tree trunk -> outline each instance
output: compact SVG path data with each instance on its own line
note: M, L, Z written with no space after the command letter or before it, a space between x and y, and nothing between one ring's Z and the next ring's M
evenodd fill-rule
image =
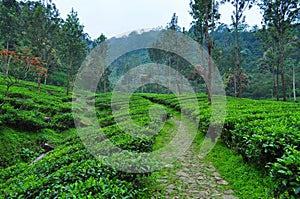
M44 83L46 86L47 82L47 78L44 79ZM48 71L48 70L46 66L46 75Z
M234 97L237 97L237 84L235 70L234 73Z
M213 85L212 76L213 72L214 74L214 66L212 62L213 58L214 41L214 36L215 20L215 0L213 0L212 3L212 27L210 41L209 62L209 72L208 77L210 85L210 90L211 88L209 99L209 103L212 103L212 93L213 93L212 89L214 89Z
M168 72L168 94L170 94L170 73L171 61L171 57L169 57L169 61Z
M8 68L7 68L9 64L10 60L9 62L9 57L10 56L6 55L6 58L4 62L3 71L3 78L5 79L7 77L8 73ZM7 42L6 45L6 50L10 49L9 48L9 42Z
M105 94L107 89L106 86L106 78L104 78L104 92Z
M7 61L8 60L4 60L3 69L3 79L6 79L7 75L7 69L6 71L7 67ZM8 58L8 55L6 55L6 59Z
M236 3L235 6L235 14L236 12L235 19L235 49L236 65L237 69L238 85L238 97L241 98L242 98L242 73L240 64L239 53L238 35L238 25L239 21L238 10L238 3Z
M276 60L275 55L275 51L276 45L275 47L275 42L273 42L273 51L272 64L273 80L273 96L277 95L276 96L276 100L279 101L278 86L278 64L277 66L277 70L275 67Z
M66 95L68 96L69 95L70 83L70 77L71 65L71 61L68 65L68 76L67 87L67 91Z
M298 101L297 100L296 95L296 84L295 69L295 65L293 65L293 94L294 102Z
M8 99L9 95L9 90L10 86L8 85L7 84L6 89L5 95Z
M212 54L212 50L211 39L209 35L209 23L208 25L209 19L209 11L208 4L206 4L206 18L205 23L206 29L205 33L206 35L206 39L208 50L209 57L208 58L208 70L206 86L206 90L208 97L208 103L211 104L211 75L212 69L211 71L212 65L211 58Z
M278 102L279 100L279 63L277 64L276 77L276 98Z
M10 87L15 83L11 83L7 82L6 87L5 95L8 99L9 97L9 91Z
M283 101L287 101L286 94L285 76L284 65L284 46L283 39L283 35L282 33L279 39L280 53L279 58L279 62L281 74L282 85L283 95Z
M161 93L160 92L160 89L159 84L159 82L160 84L159 79L157 79L157 94ZM160 71L160 66L157 62L158 71ZM158 76L157 75L157 77L158 77Z
M46 48L44 51L44 56L43 54L44 58L43 59L45 60L46 66L45 65L46 70L46 74L47 74L49 66L48 61L46 54L48 54L46 52ZM44 79L44 83L46 86L47 82L47 78ZM42 56L41 57L42 59Z
M41 74L38 74L38 92L40 92L41 78ZM46 79L46 78L45 77L45 79Z
M277 89L276 80L276 76L274 62L276 60L273 60L272 67L272 71L273 81L272 98L275 97Z

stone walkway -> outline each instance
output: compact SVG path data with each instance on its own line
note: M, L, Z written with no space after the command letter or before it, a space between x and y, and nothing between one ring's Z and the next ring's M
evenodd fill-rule
M185 155L172 164L168 165L161 174L162 174L157 180L158 191L152 198L181 199L185 199L189 198L194 199L213 199L217 198L228 199L237 199L237 197L233 196L234 192L226 187L228 184L220 175L212 164L205 161L197 155L194 143L189 150L185 154Z

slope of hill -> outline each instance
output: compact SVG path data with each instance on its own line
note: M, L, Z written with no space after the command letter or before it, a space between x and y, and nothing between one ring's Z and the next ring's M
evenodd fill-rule
M0 198L92 198L150 198L157 190L153 187L157 175L162 175L158 172L139 174L122 172L112 168L94 158L83 144L74 127L74 121L72 112L71 101L79 96L65 96L64 89L52 86L42 86L41 92L36 92L36 83L22 82L12 87L9 98L1 97L0 115L1 131L1 146ZM221 141L208 157L220 171L222 176L234 190L236 195L242 198L252 196L267 198L269 192L276 196L299 197L299 181L298 177L300 165L300 139L299 135L300 105L296 103L287 103L267 101L258 101L246 99L236 99L227 97L227 111ZM146 131L138 132L137 136L132 136L136 129L129 129L126 133L118 126L112 113L111 100L111 93L90 96L87 102L95 100L96 114L105 136L99 141L100 145L108 138L117 147L130 151L143 152L150 152L165 144L169 143L172 138L168 133L171 128L175 128L168 118L163 128L159 132L155 132L155 118L150 117L151 108L155 103L167 108L166 114L177 116L181 110L190 118L196 118L195 112L185 104L180 104L175 95L141 94L135 94L131 96L129 114L125 111L118 112L119 116L124 123L128 122L129 115L137 125L143 126L153 124L153 128ZM197 98L201 114L198 134L194 142L195 146L200 145L210 123L211 106L207 105L206 96L198 93ZM55 145L55 149L47 153L42 147L46 144ZM242 167L236 167L228 160L238 156L242 158L234 158ZM0 79L0 91L3 96L5 88L3 80ZM33 160L41 153L47 154L41 159L33 164ZM115 147L105 148L104 154L116 151ZM244 176L245 168L253 179L249 179ZM122 100L115 106L122 107ZM251 165L255 165L255 169L248 169ZM182 96L183 100L190 97ZM224 165L219 161L225 161ZM256 172L262 173L257 176ZM262 177L266 179L257 179Z

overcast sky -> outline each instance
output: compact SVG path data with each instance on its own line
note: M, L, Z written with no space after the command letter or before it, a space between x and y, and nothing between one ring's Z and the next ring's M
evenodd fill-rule
M52 0L56 5L60 13L62 18L65 18L72 8L77 11L81 23L85 26L85 30L94 40L102 33L109 38L116 36L129 31L137 30L147 28L165 27L172 17L173 13L176 13L178 17L178 22L179 26L189 29L192 18L189 13L190 9L189 4L190 0L111 0L113 1L105 0ZM261 19L261 15L258 9L252 9L246 12L246 21L251 27L255 24L260 25ZM230 24L231 22L230 16L232 13L233 6L229 4L220 6L221 19L220 22Z

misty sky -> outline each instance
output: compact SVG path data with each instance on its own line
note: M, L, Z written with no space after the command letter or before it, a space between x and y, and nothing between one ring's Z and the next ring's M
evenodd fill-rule
M165 27L172 17L173 13L176 13L179 18L178 21L179 26L189 29L191 21L193 20L189 13L190 9L189 4L190 0L114 0L110 1L106 0L52 0L56 5L60 12L62 19L66 17L73 7L78 13L81 23L85 26L85 30L93 39L98 37L101 33L105 34L108 38L119 35L126 32L136 30L147 28ZM261 15L258 9L254 8L246 12L246 21L251 27L255 24L260 25L261 19ZM221 20L219 21L230 25L231 21L230 15L232 14L233 6L229 4L220 6Z

